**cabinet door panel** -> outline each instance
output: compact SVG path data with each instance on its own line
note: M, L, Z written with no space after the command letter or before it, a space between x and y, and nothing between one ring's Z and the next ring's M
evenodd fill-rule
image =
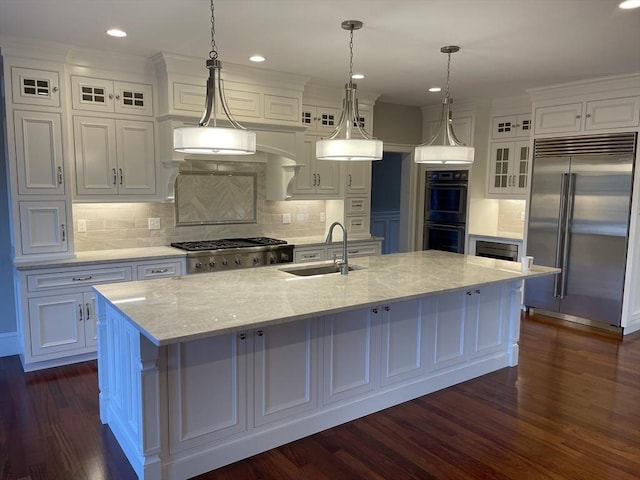
M433 371L457 365L466 361L465 342L465 318L463 302L463 293L454 292L425 300L424 307L428 315L430 351L429 356L429 370Z
M53 253L66 252L68 248L66 229L66 205L64 201L49 201L47 202L19 202L21 239L22 243L22 253L26 255L31 254Z
M472 297L468 297L468 313L469 329L471 333L469 358L473 358L504 350L504 346L506 339L506 331L508 311L508 304L503 300L509 296L506 291L511 285L494 285L483 287L473 292Z
M72 98L72 108L78 110L84 110L100 112L114 112L114 99L113 82L109 80L76 76L71 76Z
M96 305L95 294L89 292L83 293L83 304L82 308L84 309L83 316L84 327L85 345L88 346L97 346L97 326Z
M315 164L315 145L316 137L310 136L305 136L304 141L304 153L302 157L297 159L298 166L295 179L293 180L292 191L293 195L304 195L313 194L315 191L317 180L316 173L313 168Z
M155 162L154 145L153 122L123 121L116 121L118 170L118 188L120 193L131 194L154 194L156 190L155 185Z
M59 73L55 71L49 71L16 67L11 67L12 83L13 103L20 104L43 105L53 107L60 107Z
M371 173L372 167L371 162L347 162L346 186L348 194L356 194L369 195L371 188Z
M234 333L171 345L168 350L169 430L170 453L172 453L203 444L246 430L247 425L246 404L246 346L248 339L241 339L239 335Z
M324 195L335 196L339 193L340 189L339 183L340 175L340 167L339 162L322 160L316 160L317 184L317 192ZM315 155L315 147L314 149L314 157Z
M311 319L272 326L255 332L255 425L257 426L315 409L317 405L316 380L317 360L317 320Z
M105 194L115 194L117 190L118 178L116 154L115 120L89 117L74 117L74 131L76 178L76 191L78 195Z
M425 339L427 335L424 325L421 308L421 303L418 299L393 304L385 308L382 319L382 384L386 385L418 376L423 375L426 369L425 352Z
M81 312L83 300L82 294L58 295L54 297L29 298L29 319L30 329L31 355L36 356L51 353L59 353L84 347L85 341Z
M14 116L16 153L18 182L18 190L20 194L64 194L62 136L60 114L54 113L15 111Z
M324 385L324 404L340 400L371 391L375 388L373 372L373 321L372 310L368 308L329 316L324 322L324 370L325 374Z
M586 109L585 130L594 130L610 128L637 127L640 122L640 98L636 97L611 99L587 102Z
M535 134L557 133L570 132L577 132L581 130L582 107L581 103L537 108L535 112Z
M115 99L116 99L114 107L115 113L133 114L153 116L152 91L151 85L124 82L115 82L114 85Z

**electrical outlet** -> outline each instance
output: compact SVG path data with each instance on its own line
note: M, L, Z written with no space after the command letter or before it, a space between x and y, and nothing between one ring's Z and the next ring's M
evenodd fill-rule
M85 233L87 230L86 220L84 219L78 219L77 224L77 229L78 233Z
M157 230L161 228L160 225L160 218L148 218L148 229L151 230Z
M321 212L320 215L320 222L322 223L326 222L326 216L325 212Z
M291 222L291 214L289 213L284 213L282 216L282 223L285 224L290 224Z

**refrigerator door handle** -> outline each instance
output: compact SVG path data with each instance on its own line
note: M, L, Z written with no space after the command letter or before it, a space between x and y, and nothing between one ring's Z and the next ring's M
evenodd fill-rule
M561 176L561 185L559 211L557 233L555 267L560 268L563 261L563 241L566 234L565 230L566 218L566 212L567 196L569 177L569 173L563 173ZM559 286L561 282L563 283L564 269L562 272L554 276L554 282L553 293L556 298L560 296Z
M569 174L569 180L568 193L566 199L566 210L565 217L563 250L562 267L562 281L560 287L560 299L565 298L567 294L567 282L568 274L567 270L569 261L570 232L573 215L575 196L575 180L576 174Z

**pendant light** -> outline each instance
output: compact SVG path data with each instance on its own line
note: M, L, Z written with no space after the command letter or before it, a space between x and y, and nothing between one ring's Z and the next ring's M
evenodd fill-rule
M418 146L415 150L414 159L416 163L447 165L458 164L471 164L474 160L474 148L465 145L456 137L452 127L451 106L453 101L450 97L449 87L451 54L458 52L460 48L457 46L443 46L440 51L448 55L446 93L442 103L442 110L439 125L433 137L426 143Z
M361 29L363 25L362 21L352 20L342 22L341 27L350 32L350 41L349 45L350 51L349 80L345 87L345 95L339 120L336 128L327 138L316 141L316 158L320 160L347 161L367 161L378 160L382 158L383 142L372 137L361 124L356 92L358 85L352 82L353 68L353 31ZM352 134L356 132L360 133L358 138L352 138Z
M206 87L205 111L197 126L181 127L174 129L174 150L183 153L218 155L245 155L254 154L256 150L256 137L255 132L249 131L234 119L226 102L221 75L222 64L218 58L217 47L215 41L215 27L214 2L211 0L211 49L205 66L209 71ZM231 127L218 127L217 122L218 107L220 105ZM211 121L212 126L208 126Z

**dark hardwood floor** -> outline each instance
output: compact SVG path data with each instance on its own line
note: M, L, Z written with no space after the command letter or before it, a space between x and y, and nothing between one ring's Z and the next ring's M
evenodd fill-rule
M518 368L507 368L320 433L198 477L202 480L286 479L317 480L360 479L365 480L440 479L559 479L628 480L640 478L640 334L635 334L622 341L525 319L522 324L520 360ZM23 374L18 357L0 358L0 480L132 479L136 477L108 428L100 424L98 416L96 362L92 362Z

